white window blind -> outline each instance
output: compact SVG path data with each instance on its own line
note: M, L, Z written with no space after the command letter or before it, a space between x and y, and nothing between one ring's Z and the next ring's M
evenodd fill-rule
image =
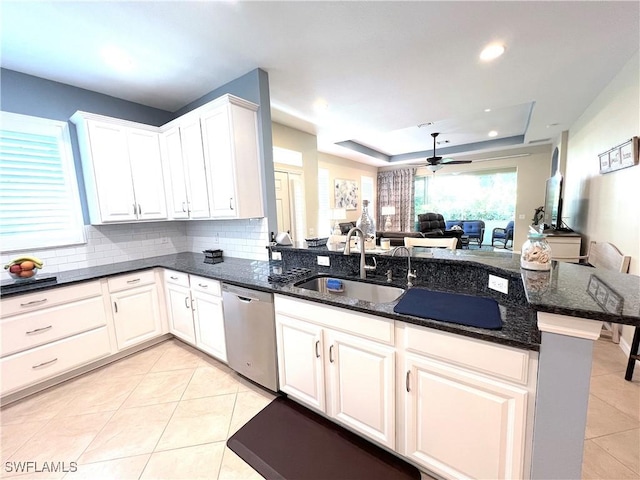
M26 250L40 248L48 248L85 242L83 222L67 123L58 121L4 112L0 112L0 245L2 251Z

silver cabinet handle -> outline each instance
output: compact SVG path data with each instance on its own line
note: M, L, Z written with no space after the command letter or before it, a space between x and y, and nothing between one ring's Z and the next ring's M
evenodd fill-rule
M138 203L138 214L142 214L141 207L140 203L139 205Z
M137 207L136 203L131 204L133 205L133 208L134 214L137 214Z
M208 288L208 286L210 285L206 284L199 283L198 286L202 288Z
M20 306L23 307L27 307L43 303L47 301L47 298L43 298L45 299L36 300L25 303L21 303Z
M320 358L319 347L319 340L317 340L315 344L315 348L316 358Z
M230 197L230 201L229 204L230 210L234 210L233 203L233 197Z
M136 279L129 280L125 283L130 284L131 284L139 282L141 280L140 278L136 278Z
M329 357L330 363L334 363L333 354L333 345L331 345L329 351Z
M185 297L185 306L188 310L189 309L192 307L189 304L189 297L187 297L189 296Z
M182 202L182 211L184 212L188 211L185 209L185 203L187 202Z
M57 361L58 359L59 358L54 358L54 359L41 363L37 365L32 366L32 369L37 369L51 364Z
M114 300L114 305L115 313L118 313L118 309L117 304Z
M174 276L169 277L173 280L178 280L178 277Z
M30 335L43 332L52 328L52 324L48 326L39 328L29 331L25 331L26 335Z
M406 372L406 378L405 382L406 390L408 392L412 391L410 389L410 370Z

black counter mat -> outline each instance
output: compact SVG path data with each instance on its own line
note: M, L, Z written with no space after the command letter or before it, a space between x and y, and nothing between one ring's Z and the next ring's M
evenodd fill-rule
M394 312L430 319L443 321L470 326L491 329L502 329L502 323L499 306L495 300L488 298L434 291L416 288L407 291L394 308Z
M227 446L268 480L389 480L420 479L420 473L418 469L397 457L285 397L278 397L227 440Z

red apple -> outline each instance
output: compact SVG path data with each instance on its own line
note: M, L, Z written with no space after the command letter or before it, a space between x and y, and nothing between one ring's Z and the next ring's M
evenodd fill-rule
M18 264L14 264L16 265L11 265L9 269L10 272L16 274L20 273L22 269L20 265Z

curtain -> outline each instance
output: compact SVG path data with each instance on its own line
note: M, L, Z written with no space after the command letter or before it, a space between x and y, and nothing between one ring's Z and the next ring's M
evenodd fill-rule
M414 185L415 174L417 169L415 167L379 172L377 177L378 223L378 230L383 231L386 219L381 215L382 207L389 206L395 207L395 214L390 216L392 226L390 230L406 232L413 231L415 226L415 214L414 197L415 183Z

